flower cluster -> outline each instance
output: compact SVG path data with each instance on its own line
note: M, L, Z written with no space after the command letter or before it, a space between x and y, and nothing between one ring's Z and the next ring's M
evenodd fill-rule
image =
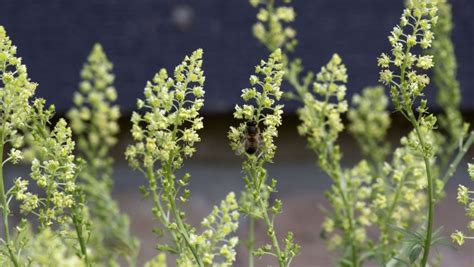
M238 127L231 127L228 136L231 142L231 148L239 154L244 154L248 157L253 156L245 152L246 139L248 123L255 123L258 132L257 137L258 148L256 152L257 157L263 161L270 163L274 156L276 147L274 144L274 139L278 134L277 127L281 125L281 116L283 112L283 105L275 103L281 99L282 93L280 90L283 74L281 60L281 50L277 50L269 57L268 62L262 61L255 69L256 75L250 76L250 83L252 87L243 89L241 97L244 101L250 103L240 106L236 104L234 116L237 119L243 120ZM264 77L258 77L259 74ZM257 89L260 87L261 91Z
M280 6L275 6L275 0L250 0L251 6L256 7L263 6L259 11L257 15L257 23L254 24L253 28L253 32L255 36L262 44L266 45L269 50L273 51L279 48L283 48L290 51L293 50L297 43L296 36L296 31L290 26L285 24L294 21L296 15L293 7L284 5ZM287 4L291 3L291 0L284 0L283 2Z
M47 127L47 122L55 109L51 108L44 110L44 101L40 100L35 100L35 105L37 120L37 131L33 132L35 146L39 148L38 157L32 161L31 172L31 178L35 181L39 188L45 192L45 197L40 197L31 193L21 194L17 193L17 200L22 201L21 210L26 213L34 211L39 215L40 225L44 228L49 227L56 221L63 224L68 218L68 211L80 203L76 203L76 194L78 190L76 183L76 178L80 168L73 153L74 147L74 143L71 138L71 129L67 127L66 121L62 119L58 121L53 130L49 133Z
M19 131L27 125L31 117L31 108L29 103L35 92L37 84L30 81L27 72L26 66L22 64L22 59L16 56L17 48L13 45L4 28L0 26L0 95L2 126L2 139L4 144L9 143L14 148L19 148L23 143L23 137Z
M214 207L211 214L204 218L201 224L205 230L200 235L192 233L190 236L190 244L196 247L196 251L203 260L205 266L227 267L232 266L236 259L236 253L235 248L238 243L238 237L234 236L227 240L227 236L233 233L237 230L239 217L238 206L234 193L230 192L224 200L222 200L219 207L217 206ZM193 263L193 255L189 253L181 255L181 257L178 261L178 266L195 266Z
M95 44L81 72L81 81L78 92L74 94L75 107L71 108L67 115L70 120L73 133L78 136L78 149L86 162L79 177L88 202L89 211L94 219L94 227L90 245L101 258L94 260L110 264L115 260L117 254L123 254L129 262L133 261L133 257L137 254L138 242L131 237L129 231L129 222L128 217L120 212L117 202L112 197L112 171L113 159L109 154L110 149L117 141L116 136L119 130L118 121L120 114L118 106L114 103L117 97L116 91L113 85L114 77L112 73L112 66L100 44ZM122 245L109 246L106 242L111 240Z
M417 55L412 53L411 50L418 45L424 50L430 47L434 38L431 28L438 21L436 2L435 0L412 0L407 2L407 7L401 17L400 22L392 31L389 41L392 46L392 50L391 55L383 53L378 59L378 64L382 69L380 73L380 81L385 85L389 86L393 103L396 109L403 113L409 113L413 103L417 98L423 95L423 89L429 84L429 77L425 74L419 74L416 69L426 70L432 68L434 64L432 55ZM395 72L395 69L399 69L399 73Z
M313 73L309 72L301 79L303 69L301 59L298 58L292 59L287 54L294 51L298 43L296 36L296 30L287 24L294 22L296 15L294 8L289 5L293 0L274 1L276 0L249 0L252 6L259 9L257 15L257 21L253 27L253 33L256 39L266 47L271 53L279 48L284 51L282 63L284 64L285 78L297 93L296 95L291 92L286 92L286 97L301 101L305 93L308 92L313 78Z
M145 89L145 101L138 99L137 104L138 109L148 110L142 115L134 112L132 116L132 135L137 144L129 146L126 152L126 156L133 168L140 168L140 159L144 168L152 168L156 162L172 162L172 170L180 169L184 157L190 157L195 153L194 143L201 141L197 131L203 128L202 118L198 113L204 103L204 94L203 85L205 80L202 69L202 50L196 50L190 57L186 57L183 63L175 68L174 79L170 77L165 69L161 69L155 76L152 82L147 82Z
M339 134L344 128L340 114L347 112L348 106L345 98L347 77L346 68L342 63L341 58L335 53L326 66L322 67L320 72L316 75L316 79L313 85L313 93L307 91L303 97L303 102L304 106L298 110L299 117L302 123L298 126L299 133L307 137L310 148L317 152L319 156L319 163L326 172L333 167L329 166L339 161L341 157L338 146L334 144L337 139ZM335 102L331 102L334 98Z
M113 104L117 97L116 90L113 85L114 79L112 72L113 65L109 61L100 44L95 44L81 72L81 82L79 87L79 91L74 94L74 102L75 106L68 112L68 117L71 121L71 127L76 135L81 136L78 140L78 148L84 151L94 151L100 159L92 164L103 165L107 165L107 162L102 162L110 147L117 142L116 135L119 131L117 120L120 116L119 106Z
M388 104L388 100L383 87L378 86L376 87L368 87L363 90L362 95L355 94L352 99L352 107L348 113L348 118L350 122L349 130L355 138L362 151L365 156L371 159L371 162L378 171L380 173L382 165L389 151L389 144L384 142L391 120L387 108Z
M90 231L90 225L85 206L86 205L84 195L76 179L83 165L83 161L75 157L73 153L75 144L72 140L72 132L64 119L60 119L51 131L49 127L49 122L54 113L54 106L46 108L44 99L38 99L34 101L34 118L31 126L32 141L31 146L37 149L31 168L31 178L44 193L40 196L35 194L26 193L27 197L23 199L16 197L23 203L20 207L23 213L32 213L38 216L40 232L52 227L54 223L74 226L75 232L70 238L76 241L78 249L75 253L79 256L86 266L90 264L87 253L87 237Z
M472 191L468 188L462 185L458 185L457 201L465 207L466 215L471 221L467 224L467 227L470 232L474 232L474 199L472 196L474 193L474 191ZM452 240L460 246L464 244L465 239L474 239L474 236L466 236L463 231L456 230L451 236ZM474 182L474 164L468 164L468 170L469 174Z
M250 87L242 90L242 99L249 104L235 107L234 117L242 121L238 127L231 127L228 135L232 149L245 157L243 168L245 175L246 190L242 194L241 203L241 211L250 217L251 223L255 220L263 220L267 228L267 233L272 243L253 251L253 228L249 233L249 252L250 261L253 262L253 256L260 256L266 254L274 255L277 259L280 266L287 266L299 252L299 246L294 243L293 234L288 233L285 243L285 247L281 248L274 227L274 218L281 212L282 202L277 199L272 207L269 202L269 195L276 191L276 180L272 179L270 184L267 184L267 172L263 164L272 161L276 148L273 140L278 134L277 127L281 125L283 105L277 104L282 95L280 88L284 74L281 49L276 49L269 57L267 61L262 61L255 68L256 75L250 76ZM249 146L254 149L248 150Z

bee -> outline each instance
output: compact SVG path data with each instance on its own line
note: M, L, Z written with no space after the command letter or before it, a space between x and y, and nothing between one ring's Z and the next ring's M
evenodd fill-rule
M245 151L247 154L252 155L256 153L259 149L261 141L260 131L258 125L256 121L250 121L246 123L246 125L245 134L243 138L243 142Z

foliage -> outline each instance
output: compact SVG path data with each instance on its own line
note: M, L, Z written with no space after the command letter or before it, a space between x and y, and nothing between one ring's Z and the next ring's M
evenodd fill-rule
M387 99L381 87L363 89L362 95L353 96L352 107L347 108L344 98L346 77L335 79L340 59L336 56L316 75L311 71L305 72L301 59L291 57L297 43L295 30L288 23L294 21L295 15L289 1L262 0L249 2L259 9L254 27L254 36L270 50L280 48L286 51L284 64L285 78L294 91L285 93L288 98L299 101L302 105L298 112L301 122L298 131L307 137L309 147L317 154L319 166L333 179L333 186L326 194L332 206L323 225L324 236L329 235L328 247L339 250L343 254L338 263L344 266L358 266L371 259L375 259L382 265L404 262L416 262L423 266L427 264L430 247L440 242L440 231L432 231L433 205L442 198L444 185L453 174L460 161L472 143L472 134L467 135L468 125L463 122L459 109L459 86L456 80L456 61L450 36L452 26L449 4L445 1L418 0L406 1L407 6L400 20L400 25L395 27L389 39L393 49L390 55L382 54L377 63L381 66L380 80L390 88L394 107L413 125L413 130L401 140L401 146L390 155L390 146L385 139L391 121L387 111ZM339 133L344 129L341 116L348 109L349 128L358 143L366 160L347 170L341 167L340 161L342 156L337 141ZM443 109L440 119L441 132L437 130L436 117L428 112L423 90L429 83L428 75L418 71L432 68L438 57L440 62L435 67L433 74L438 91L438 102ZM366 236L367 227L379 229L378 241ZM416 239L406 242L412 228L420 223L426 227L416 230ZM275 13L280 8L291 11L291 15L283 19ZM425 55L414 55L414 50L431 48ZM429 210L426 216L420 216L426 206ZM345 74L345 68L341 66L338 71ZM441 16L438 24L438 3ZM284 29L291 29L292 34L288 35ZM441 36L433 42L435 34ZM447 146L447 150L439 148Z
M380 80L389 90L392 106L412 127L393 149L387 140L390 129L389 100L382 86L367 87L352 97L351 106L346 99L348 71L337 53L317 73L305 70L301 60L293 55L298 42L292 23L297 17L290 0L250 0L251 5L258 9L253 34L271 53L268 59L260 61L241 96L244 103L235 107L234 118L239 122L227 132L231 148L241 157L245 186L239 200L232 191L196 226L189 223L184 208L190 200L190 174L183 172L184 162L196 153L196 144L202 139L198 133L204 126L200 111L204 104L203 50L198 49L184 59L170 74L163 68L145 86L143 100L139 99L131 118L133 143L128 146L125 155L131 167L143 174L147 183L140 190L152 203L151 213L160 225L152 230L159 239L156 255L144 265L150 267L166 267L171 253L175 266L232 266L236 261L239 239L236 234L241 214L245 215L249 225L245 244L249 252L248 266L253 267L255 258L267 255L274 257L280 267L289 267L300 250L291 231L282 239L275 223L283 208L282 200L273 198L277 190L277 179L271 179L266 166L274 161L278 128L282 125L283 105L279 103L284 96L300 103L297 113L300 120L297 130L317 157L316 163L331 179L331 187L325 194L329 204L322 227L328 248L338 252L337 265L356 267L376 262L381 266L429 266L437 264L440 258L431 256L434 247L445 242L441 228L433 229L435 205L444 198L444 188L474 140L474 135L460 113L461 92L457 78L457 63L451 38L452 24L451 5L445 0L407 0L399 22L389 34L390 52L382 53L376 62L380 68ZM118 106L112 64L99 44L95 44L82 70L80 88L74 95L74 106L67 114L71 129L64 118L54 119L55 108L35 96L36 84L29 79L27 70L4 28L0 26L0 206L3 230L0 240L0 266L118 266L125 260L130 267L135 265L139 247L137 239L131 235L128 217L113 198L113 159L110 152L118 142L120 111ZM451 239L459 245L474 237L474 191L459 184L457 200L464 207L469 221L465 230L452 232ZM363 159L352 166L343 166L339 136L347 128L360 147ZM438 91L437 101L442 112L437 116L429 111L425 93L431 80ZM6 177L6 168L19 163L31 164L29 177ZM255 223L264 225L268 243L256 248ZM468 172L474 181L474 164L468 164ZM281 88L285 81L293 90L284 93ZM14 214L19 222L10 219Z

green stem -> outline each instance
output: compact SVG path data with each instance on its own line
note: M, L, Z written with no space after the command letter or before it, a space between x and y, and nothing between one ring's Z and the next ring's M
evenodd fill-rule
M472 144L474 140L474 131L470 133L468 137L462 146L460 150L457 155L449 166L449 167L444 175L441 179L442 180L444 184L446 184L452 176L457 168L457 167Z
M205 265L204 264L198 254L195 247L190 243L190 240L188 232L184 225L184 222L183 222L179 211L176 206L174 197L170 196L169 195L169 199L172 211L179 230L187 245L191 251L198 265L198 266L202 267Z
M422 261L422 266L426 266L428 260L431 244L432 232L433 228L434 208L434 193L433 182L429 160L425 152L423 151L423 157L427 176L428 188L427 187L428 193L428 218L427 225L426 236L424 244L424 249ZM425 144L420 132L419 127L416 121L412 121L414 124L415 129L418 139L423 150L425 150ZM414 120L413 114L412 112L410 113L412 120Z
M282 252L275 232L273 222L270 218L267 211L268 205L265 201L263 197L259 193L258 199L256 204L257 204L262 212L263 219L267 227L267 233L271 240L272 244L276 251L275 251L279 265L281 267L287 267L287 260L285 256ZM257 192L261 192L261 182L256 171L257 169L256 163L256 159L252 159L251 169L252 183L254 187Z
M154 176L152 167L148 167L147 170L146 175L148 179L150 190L152 195L152 199L155 206L158 210L158 212L154 212L154 214L161 222L167 229L170 223L169 218L165 216L165 212L160 200L160 197L156 190L156 179ZM172 238L176 245L178 244L178 239L176 235L173 231L170 231ZM179 246L178 249L180 249Z
M76 215L72 215L72 220L76 231L76 235L78 239L80 245L81 255L81 259L82 257L86 266L91 266L88 257L86 244L83 236L82 225L80 221L77 217Z
M352 209L347 200L345 193L345 184L344 186L339 182L339 178L336 182L336 188L338 189L342 199L344 207L346 208L347 218L349 222L349 234L350 234L349 238L351 242L351 258L352 266L354 267L358 267L359 265L358 257L354 237L353 213Z
M274 228L273 222L269 217L268 213L266 210L266 206L264 202L263 198L259 197L259 204L262 209L265 209L263 213L263 217L264 221L268 228L267 232L270 238L271 238L272 244L276 251L276 254L278 258L279 266L282 267L287 267L285 258L281 251L277 237Z
M254 256L253 256L255 241L255 219L253 216L249 216L249 227L248 234L247 247L249 255L248 256L248 267L254 267Z
M390 227L386 227L391 224L390 223L392 216L396 206L397 206L398 200L400 196L401 190L404 184L404 180L405 174L403 174L403 175L397 186L395 190L395 195L392 203L389 207L389 210L386 217L384 218L383 219L383 226L382 230L383 234L382 244L381 244L383 252L382 253L382 261L384 265L384 267L387 261L387 255L391 252L387 250L387 245L385 244L387 240L383 239L388 238L389 234L388 232L389 228Z
M5 132L5 124L3 124L2 130L0 133L0 197L2 212L4 231L5 241L8 252L10 256L10 259L14 265L16 267L20 266L19 262L16 255L11 247L11 242L10 237L8 217L9 215L9 209L7 201L7 197L5 191L4 181L3 168L3 156L4 152Z

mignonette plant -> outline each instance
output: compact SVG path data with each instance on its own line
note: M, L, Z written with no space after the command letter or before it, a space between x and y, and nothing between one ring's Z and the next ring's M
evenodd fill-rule
M280 89L284 73L283 68L281 50L279 49L272 53L267 61L261 61L255 69L256 74L250 77L250 87L242 90L242 98L247 104L235 107L234 117L242 121L238 127L231 127L228 135L230 140L232 149L245 158L242 167L245 177L246 190L242 193L241 206L241 211L249 217L249 237L247 247L249 251L248 266L254 266L254 256L271 255L276 258L280 267L289 266L299 251L299 246L295 244L293 234L289 232L283 243L278 238L274 223L277 215L282 212L282 200L276 199L272 205L269 200L270 194L276 192L276 179L268 181L266 169L263 164L272 162L276 148L273 140L278 134L277 128L282 122L283 105L276 103L281 99L282 93ZM256 220L263 220L270 243L256 249L254 245L254 225Z
M336 251L335 265L354 267L377 264L381 266L433 266L439 263L440 255L434 255L434 247L446 243L442 228L434 229L435 207L445 196L445 187L474 141L474 135L460 112L461 91L457 78L457 62L451 38L452 26L451 5L445 0L407 0L399 22L389 34L390 51L382 53L375 63L380 67L380 81L384 86L369 86L353 96L350 103L346 100L348 71L339 55L335 53L318 72L306 71L301 60L293 55L297 47L296 30L290 25L297 17L290 0L250 0L251 6L258 8L257 21L252 29L255 37L272 54L257 65L249 80L251 86L241 91L244 104L235 106L234 117L239 123L228 132L231 148L241 157L245 187L239 197L232 191L196 226L184 211L191 200L191 175L183 171L185 161L192 157L201 138L198 133L204 126L200 112L204 104L203 50L198 49L184 59L170 74L163 68L145 86L144 93L131 117L133 143L128 146L125 155L129 165L145 177L147 185L141 187L142 194L152 203L151 213L159 226L151 230L157 237L157 254L143 266L152 267L181 266L232 266L236 264L240 244L248 250L247 266L254 267L258 258L269 255L281 267L289 267L301 249L290 231L284 236L278 231L276 221L283 212L282 200L273 198L277 191L277 180L272 178L266 166L273 162L276 151L275 140L282 122L283 108L282 97L300 103L297 113L300 120L297 130L307 141L309 148L316 154L317 164L331 179L331 186L325 194L328 201L321 233L329 249ZM130 232L130 221L113 197L113 149L118 141L120 110L118 106L112 65L100 44L94 46L81 72L81 83L73 98L74 105L66 115L70 125L64 118L55 118L55 108L34 95L38 85L30 80L27 70L4 28L0 26L0 208L3 230L0 239L0 266L107 266L136 266L140 242ZM460 184L456 200L465 207L468 222L465 230L452 232L451 240L459 245L474 237L474 191ZM345 166L339 136L346 128L360 147L362 159L353 166ZM390 102L394 109L412 128L401 137L399 144L391 144L386 137L391 125ZM441 110L440 115L430 112L425 95L431 82L437 90L437 103ZM29 177L10 177L5 169L19 163L30 165ZM256 239L256 223L265 226L266 244L259 245ZM245 238L238 240L237 229L244 218L248 224ZM468 172L474 181L474 165L468 163ZM282 91L287 84L292 90Z
M97 253L94 262L110 266L118 265L117 255L123 255L127 261L129 265L134 265L138 251L138 241L129 234L129 217L120 212L117 202L112 197L112 174L113 159L110 155L110 150L117 142L117 135L119 131L118 120L120 116L119 107L113 103L117 97L116 90L113 85L114 77L112 73L112 65L107 58L100 44L95 44L89 57L81 72L81 81L79 91L74 94L74 107L68 112L67 116L71 122L71 127L78 140L78 150L86 162L79 176L83 190L88 202L89 212L94 224L91 233L90 247Z
M158 235L167 234L171 240L168 244L160 243L157 249L176 254L176 266L231 266L235 259L236 254L235 250L238 240L234 233L237 229L239 214L235 194L231 192L222 202L219 207L215 207L210 215L204 218L201 224L204 231L198 232L197 228L186 222L186 216L182 207L189 199L190 192L187 187L190 181L190 174L179 175L177 171L183 167L184 160L192 156L195 152L194 143L201 141L197 131L203 128L203 118L198 114L204 103L204 73L201 68L203 51L199 49L194 52L175 68L173 77L170 77L165 69L161 69L145 87L145 100L138 100L137 104L138 110L143 110L142 114L134 112L132 116L132 135L136 143L129 146L126 152L126 156L131 166L141 172L147 178L148 186L142 190L145 196L150 196L153 202L153 214L164 228L154 230Z

